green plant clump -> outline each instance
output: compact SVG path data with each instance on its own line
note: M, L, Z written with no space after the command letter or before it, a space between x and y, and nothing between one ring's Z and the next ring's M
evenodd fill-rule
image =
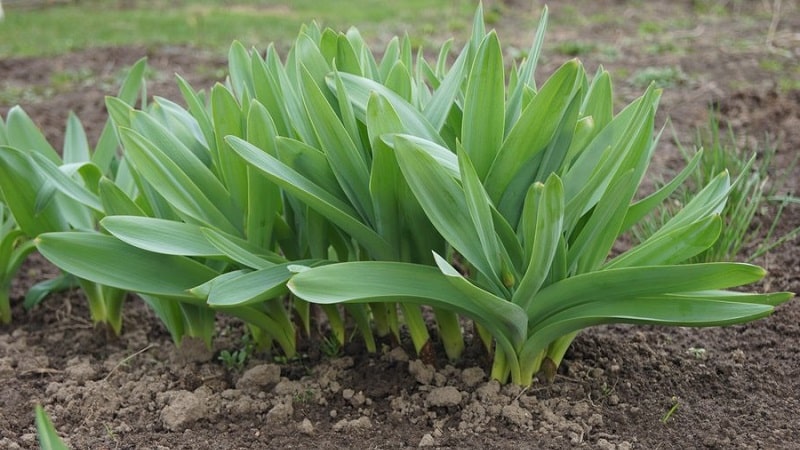
M434 61L412 50L409 37L392 39L377 59L354 28L342 34L313 25L305 26L283 60L272 45L263 53L234 43L229 52L229 79L204 93L177 79L187 108L160 97L138 108L116 97L105 102L123 155L99 162L94 158L75 166L25 148L4 147L25 170L0 158L0 163L12 179L35 174L48 181L25 193L29 203L49 192L53 209L75 204L89 209L93 220L36 235L36 249L64 271L102 286L137 293L153 307L177 340L188 334L210 340L217 311L243 319L259 347L277 345L289 359L296 355L297 338L311 334L312 303L320 306L338 349L345 341L346 323L353 323L370 351L377 351L375 336L400 338L400 326L406 326L417 354L426 359L435 349L420 306L432 306L439 340L448 358L457 360L463 351L462 318L472 319L475 333L493 356L492 378L528 386L539 371L551 379L573 337L584 328L609 322L689 326L727 325L765 317L791 293L753 294L727 290L762 279L765 270L743 263L685 263L717 241L722 224L720 216L732 185L726 171L718 174L648 239L619 255L610 256L614 242L668 198L692 172L700 160L696 156L676 178L645 199L634 200L659 139L653 123L661 91L651 86L631 104L615 113L610 75L602 69L590 76L576 59L565 62L544 84L533 79L548 15L545 9L527 60L507 71L497 33L486 30L479 7L470 38L451 60L453 42L445 42Z

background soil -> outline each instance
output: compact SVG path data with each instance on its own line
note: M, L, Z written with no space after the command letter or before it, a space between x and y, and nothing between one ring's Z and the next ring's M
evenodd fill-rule
M0 448L36 448L33 405L42 403L72 448L395 448L425 446L471 448L766 448L800 448L800 349L800 301L789 302L770 317L750 324L716 329L697 329L615 326L592 328L578 336L553 384L537 384L526 390L486 381L487 364L476 351L455 367L441 362L434 368L409 358L405 350L386 346L381 355L366 355L356 342L335 359L322 355L316 342L306 342L304 358L278 366L265 355L254 355L243 371L229 370L217 359L219 350L239 348L242 329L235 321L220 317L220 335L212 352L190 340L177 350L154 315L134 297L127 303L123 334L117 338L92 326L81 294L70 292L48 299L32 311L24 311L20 302L28 286L55 273L51 266L35 255L27 262L13 288L15 322L0 329ZM541 81L571 54L579 53L589 71L601 63L613 74L620 105L642 92L637 77L645 69L673 68L659 114L662 121L669 117L681 142L693 142L696 127L707 124L709 107L715 106L743 144L777 144L776 172L796 158L800 141L800 15L796 2L720 1L648 2L603 0L551 4L552 23L538 76ZM186 48L111 48L90 50L47 59L9 59L0 61L0 89L17 92L25 108L58 147L68 110L75 110L95 139L106 119L102 96L113 93L123 69L145 55L152 67L149 93L179 100L171 73L178 72L196 86L208 86L224 77L224 56ZM505 45L525 49L541 5L521 1L493 5L494 23ZM800 291L800 250L796 239L756 262L769 269L768 279L754 289ZM673 174L682 161L668 135L657 152L652 179ZM780 228L786 231L800 224L798 207L789 207ZM796 167L785 189L796 194L799 175ZM0 98L0 111L4 116L11 104ZM770 14L775 4L782 4L781 15ZM676 403L677 408L665 423L661 420Z

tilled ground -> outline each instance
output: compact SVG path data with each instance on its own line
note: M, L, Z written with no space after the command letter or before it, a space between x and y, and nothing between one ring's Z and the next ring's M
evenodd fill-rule
M55 270L36 255L28 261L14 287L14 323L0 329L0 448L36 448L33 405L41 402L73 448L400 448L417 446L499 448L800 448L800 350L800 303L790 301L769 318L745 325L707 330L617 326L591 328L577 338L553 384L537 383L525 390L487 380L488 361L478 348L470 348L465 359L453 367L440 358L434 368L415 359L409 349L386 344L378 355L367 355L357 342L345 348L339 356L329 357L321 352L318 337L303 341L303 358L278 364L266 355L253 355L241 371L225 367L218 352L240 347L241 325L227 318L219 318L220 335L212 350L189 340L178 350L153 314L135 297L128 301L123 333L118 338L92 326L81 295L73 291L50 299L26 313L20 303L26 288ZM681 73L665 91L659 117L670 117L680 141L693 142L695 128L706 123L710 105L719 109L723 123L731 125L743 143L777 142L776 174L796 157L800 138L800 95L791 81L800 79L800 19L796 2L784 1L775 34L767 36L772 18L763 2L629 2L608 1L551 6L553 20L539 76L541 80L572 53L576 43L594 43L595 48L581 57L587 65L603 64L614 77L620 103L629 101L642 90L636 75L649 68L678 67ZM0 92L12 92L57 147L69 109L78 114L94 138L106 120L102 96L111 94L123 68L145 55L153 68L149 93L179 99L171 74L178 72L196 86L208 86L222 76L223 58L188 48L114 48L86 51L48 59L8 59L0 61ZM800 250L794 240L758 261L771 272L759 289L800 291ZM502 40L524 48L538 9L510 3L496 24ZM671 176L682 163L667 132L655 160L651 180ZM730 8L722 18L711 15L694 16L698 3ZM780 228L785 231L800 224L798 207L789 207ZM787 177L786 191L797 192L797 169ZM601 14L624 18L613 26L593 18ZM656 37L642 32L658 25L664 31ZM12 104L0 98L0 114Z

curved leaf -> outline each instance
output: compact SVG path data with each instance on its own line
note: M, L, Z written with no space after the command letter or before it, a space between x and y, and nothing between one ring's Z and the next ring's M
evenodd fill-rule
M101 284L125 290L197 303L203 303L187 291L191 288L201 284L218 275L216 271L191 259L180 256L156 254L127 244L114 237L97 233L81 232L44 233L35 239L38 251L58 267L79 277Z

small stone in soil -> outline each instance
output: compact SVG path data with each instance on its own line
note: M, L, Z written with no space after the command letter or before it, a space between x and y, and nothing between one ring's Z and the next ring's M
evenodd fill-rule
M461 401L461 394L459 390L452 386L434 388L427 396L427 402L430 406L437 407L450 407L459 405Z
M483 369L479 367L472 367L463 370L461 374L461 379L464 384L468 387L473 387L479 384L484 380L486 375Z
M302 433L308 435L312 435L314 431L314 427L311 421L307 418L306 417L303 421L298 424L298 430Z
M530 412L516 405L503 405L502 411L502 415L506 420L515 425L522 427L526 425L532 418L532 416Z
M433 380L435 372L432 366L426 364L421 360L414 360L409 363L409 373L413 376L417 382L423 385L430 385Z
M435 445L435 441L433 437L430 433L426 433L421 439L418 445L418 447L431 447Z
M278 384L280 381L281 370L279 365L274 364L261 364L246 370L236 384L236 388L247 391L256 391L265 390L267 387Z

